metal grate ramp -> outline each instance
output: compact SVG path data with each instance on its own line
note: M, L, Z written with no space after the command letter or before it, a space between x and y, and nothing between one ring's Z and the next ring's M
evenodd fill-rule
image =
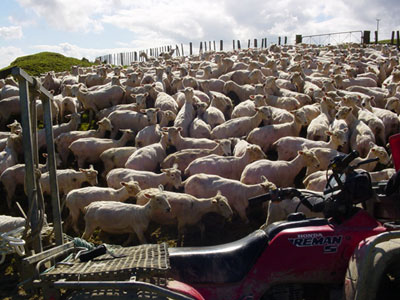
M88 262L82 262L78 259L76 260L72 257L62 263L57 264L40 275L40 279L44 281L54 281L62 279L69 280L125 280L129 279L133 276L141 277L143 273L155 275L159 275L163 274L170 268L167 244L163 243L161 244L152 244L121 248L112 249L113 253L118 256L124 256L115 258L108 254L102 255Z

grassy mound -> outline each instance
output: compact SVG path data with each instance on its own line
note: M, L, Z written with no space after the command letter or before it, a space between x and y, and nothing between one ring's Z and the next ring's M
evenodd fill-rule
M60 72L65 71L69 71L71 68L71 66L78 65L83 67L87 67L92 65L95 63L91 63L86 59L84 58L81 60L74 58L65 56L57 53L51 52L41 52L36 54L25 56L20 57L15 60L11 63L9 67L17 66L23 69L32 76L38 76L41 74L51 71Z

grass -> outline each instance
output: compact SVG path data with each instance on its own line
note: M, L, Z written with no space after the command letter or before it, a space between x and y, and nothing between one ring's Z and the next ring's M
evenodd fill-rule
M65 56L61 54L52 52L41 52L36 54L25 56L20 57L13 61L9 66L3 69L11 67L17 66L23 69L32 76L38 76L41 74L51 71L60 72L65 71L69 71L71 68L71 66L78 65L84 67L88 67L94 65L94 63L89 62L85 57L80 60L75 58Z

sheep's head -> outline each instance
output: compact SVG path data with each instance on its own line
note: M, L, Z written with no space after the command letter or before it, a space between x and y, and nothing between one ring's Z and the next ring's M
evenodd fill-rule
M386 165L390 162L390 158L387 152L384 147L378 146L371 142L370 143L370 154L367 156L373 158L378 158L380 163L384 165Z
M216 195L217 196L214 196L212 200L212 204L215 208L215 211L224 217L224 218L229 219L232 217L233 213L233 212L230 206L226 197L221 194L221 191L218 191Z
M167 178L167 185L171 185L177 189L178 189L181 187L182 183L181 171L178 169L176 165L174 165L173 168L161 169L161 172L165 173Z
M308 166L317 169L320 167L320 162L315 153L309 150L302 150L298 151L298 154L303 157L304 160L307 167Z
M260 107L256 107L255 110L260 114L264 120L270 120L272 117L272 112L270 107L266 106L262 106Z
M85 174L86 178L86 180L90 185L94 186L98 184L97 175L98 175L98 171L93 168L93 165L90 165L89 169L84 169L80 168L79 171Z
M339 106L338 112L336 114L335 118L339 120L342 119L346 119L349 114L351 113L353 109L351 107L345 106L341 106L340 108Z
M163 211L168 213L171 211L171 207L167 199L167 196L164 194L160 192L159 192L155 194L147 193L145 193L144 196L149 199L150 205L152 211Z
M339 129L331 131L326 131L326 134L331 137L331 138L337 147L344 146L347 144L348 140L348 129L346 128L344 129Z
M272 190L275 190L277 188L275 184L270 181L263 175L261 176L261 180L262 182L260 184L263 188L266 193Z
M251 145L246 148L245 156L248 153L251 162L253 162L260 159L265 159L267 158L260 146L256 145Z
M136 181L130 181L128 182L121 182L121 185L124 186L127 191L129 195L134 196L136 196L137 193L141 191L141 189L139 183Z

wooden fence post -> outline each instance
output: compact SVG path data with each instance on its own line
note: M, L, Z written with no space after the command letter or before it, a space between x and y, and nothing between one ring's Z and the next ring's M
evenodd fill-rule
M235 40L233 40L233 50L235 50Z
M250 38L248 41L248 48L250 48Z
M205 52L207 52L207 42L205 40L204 45Z
M284 39L284 44L287 45L287 36L285 36Z
M181 52L182 56L184 56L184 52L183 43L181 43Z
M211 45L211 41L209 41L209 51L211 51L212 50Z
M192 56L192 42L190 42L189 45L190 46L189 55Z
M261 49L265 48L264 47L264 38L262 38L261 43Z
M281 45L281 37L279 35L278 40L278 45Z
M394 43L395 31L392 31L391 40L391 45L394 45Z
M396 40L397 49L400 50L400 36L399 31L396 32L397 42Z
M214 39L213 44L214 51L216 51L216 43Z
M378 31L375 31L375 44L379 43L378 42Z
M223 40L220 40L220 51L223 51Z
M201 41L200 44L199 53L201 53L202 52L203 44Z
M302 43L302 35L296 35L296 41L295 39L296 44Z
M237 40L237 46L238 50L241 50L240 40Z

